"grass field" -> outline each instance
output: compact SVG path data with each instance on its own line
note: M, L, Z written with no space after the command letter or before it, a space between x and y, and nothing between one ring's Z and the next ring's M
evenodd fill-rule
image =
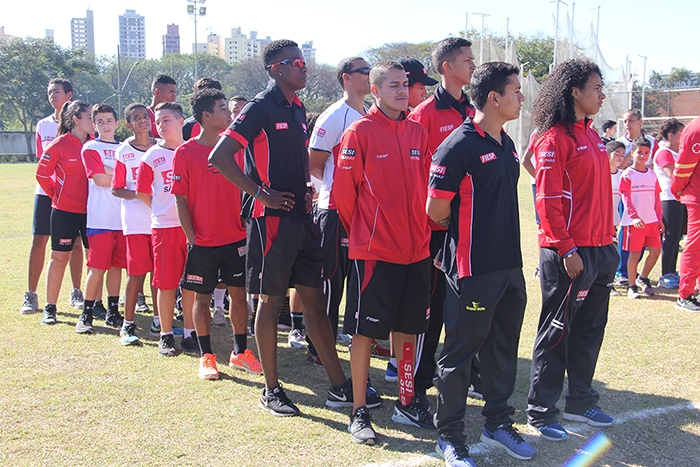
M279 372L288 394L301 407L303 417L278 419L256 407L262 386L262 378L226 367L232 344L230 327L213 329L213 346L219 354L220 381L208 382L197 379L197 358L185 355L169 359L157 358L157 340L147 335L149 316L136 316L144 346L136 349L120 347L115 330L97 326L95 336L78 335L73 331L79 311L68 307L69 283L67 273L58 306L60 324L50 327L39 325L40 315L21 316L18 311L26 285L26 271L31 232L34 166L30 164L0 165L0 276L3 286L0 291L0 464L9 466L158 465L312 466L416 465L437 466L443 464L432 456L436 432L399 426L390 420L397 387L382 380L386 359L372 358L371 379L386 400L383 406L372 411L375 427L382 439L378 447L357 446L346 431L349 411L324 408L328 384L324 371L307 362L304 352L287 348L285 333L279 333ZM595 466L697 466L700 462L700 360L700 316L673 309L674 293L663 293L651 299L612 298L609 323L593 386L600 391L602 407L622 423L604 430L614 445ZM539 451L530 463L509 458L504 452L478 443L482 422L480 402L469 399L466 418L467 438L478 466L560 466L597 431L579 423L563 423L573 434L564 444L543 441L524 423L530 359L540 304L539 283L531 277L538 256L529 179L523 175L520 188L524 261L529 300L521 338L518 380L511 402L517 411L515 417L518 428ZM339 355L349 375L347 347L338 346ZM40 304L44 305L44 278L39 285ZM428 392L434 408L436 391ZM658 278L658 267L651 279Z

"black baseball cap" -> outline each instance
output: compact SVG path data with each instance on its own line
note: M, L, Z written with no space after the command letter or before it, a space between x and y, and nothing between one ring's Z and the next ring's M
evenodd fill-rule
M415 59L406 57L400 61L409 79L409 86L416 82L419 82L427 86L432 86L438 84L438 81L428 76L425 68L422 63Z

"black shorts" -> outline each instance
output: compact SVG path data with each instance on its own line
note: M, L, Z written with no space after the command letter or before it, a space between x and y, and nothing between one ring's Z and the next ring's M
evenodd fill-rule
M391 330L407 334L421 334L427 332L430 315L430 287L431 259L427 258L421 261L407 265L397 264L379 261L353 260L349 274L346 301L346 310L344 322L344 332L348 334L356 334L377 339L387 339Z
M349 247L348 236L339 218L337 211L324 209L317 209L315 215L315 221L321 230L323 254L322 273L323 281L328 280L338 273L339 268L345 272L349 267L348 251Z
M36 194L34 198L33 225L33 235L51 236L51 216L52 206L51 208L52 201L50 197L45 195Z
M77 237L81 237L84 248L88 249L88 240L86 234L86 214L74 213L60 210L53 208L51 212L50 223L51 221L51 250L58 251L68 252L73 250L74 244Z
M210 247L194 245L189 250L186 261L185 272L180 284L182 288L201 294L211 294L220 280L228 286L241 287L245 286L245 275L246 241L242 240L232 244L215 247Z
M246 262L246 279L247 291L252 294L262 294L274 296L285 296L288 289L297 285L318 288L322 288L323 282L321 274L323 255L320 230L318 225L275 216L248 219L247 228L248 252Z

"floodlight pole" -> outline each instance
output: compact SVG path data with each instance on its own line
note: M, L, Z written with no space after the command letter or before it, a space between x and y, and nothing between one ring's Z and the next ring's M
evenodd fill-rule
M646 70L647 58L646 56L638 55L641 59L642 57L644 61L643 69L642 84L642 95L641 108L642 118L646 117L645 116L645 97L646 75Z
M553 57L553 61L552 68L558 64L558 59L557 48L559 36L558 34L559 30L559 11L560 2L567 6L569 5L561 0L554 0L549 2L558 4L556 9L555 30L554 48Z
M198 54L197 47L198 49L197 34L197 16L205 16L206 12L206 8L201 6L198 10L198 4L204 4L206 0L186 0L190 3L193 3L193 5L188 5L187 13L192 16L194 21L194 35L195 39L194 48L194 82L198 79Z
M484 21L485 17L490 16L490 14L476 13L472 13L472 15L480 15L482 18L481 23L480 44L479 64L483 64L483 49L484 25Z

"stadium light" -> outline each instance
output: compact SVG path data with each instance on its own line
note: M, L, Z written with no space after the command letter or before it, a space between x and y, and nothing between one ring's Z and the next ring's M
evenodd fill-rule
M197 50L198 46L197 39L197 20L198 16L206 16L206 7L202 6L197 8L198 3L200 5L205 3L205 0L187 0L189 4L187 6L187 13L193 17L194 23L194 35L195 39L194 44L194 80L196 81L198 77L198 67L197 56L198 52Z

